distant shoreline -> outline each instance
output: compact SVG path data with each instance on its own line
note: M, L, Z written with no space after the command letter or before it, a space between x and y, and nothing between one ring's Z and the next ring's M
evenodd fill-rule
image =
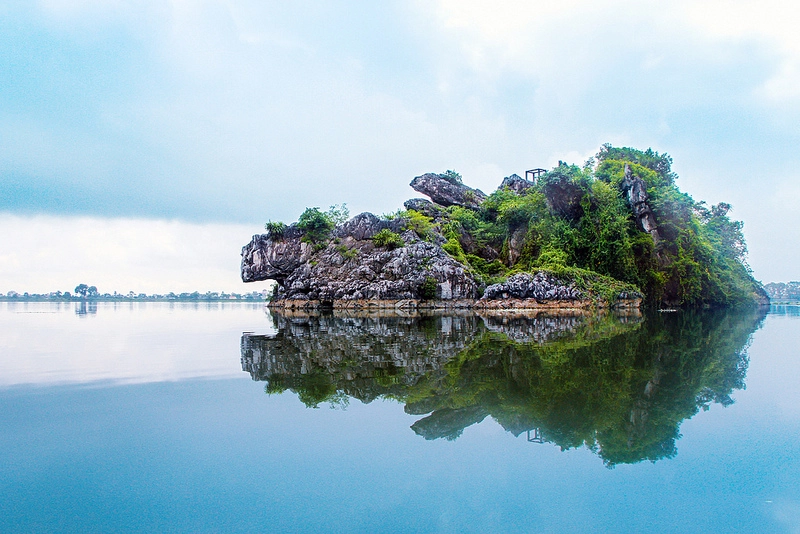
M217 296L211 296L201 295L197 297L191 296L167 296L163 295L145 296L136 296L130 297L125 295L111 296L103 296L90 298L72 297L52 297L41 295L15 296L17 297L0 296L0 302L28 302L75 303L118 302L254 302L267 303L266 299L260 294L233 294L235 295Z

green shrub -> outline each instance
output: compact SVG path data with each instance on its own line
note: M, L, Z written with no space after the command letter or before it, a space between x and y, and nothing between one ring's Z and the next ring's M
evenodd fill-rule
M268 221L265 225L265 229L267 230L268 236L273 239L278 239L282 238L287 227L287 225L282 222L276 221Z
M331 216L321 211L318 207L307 208L301 215L296 226L305 233L302 239L305 242L318 243L328 238L331 232L335 227L335 223Z
M374 244L378 247L384 247L390 250L404 246L405 244L400 235L386 228L384 228L375 234L372 238Z
M336 245L336 250L344 259L348 260L352 260L358 257L358 250L353 248L349 248L344 245Z
M462 175L454 170L448 170L441 174L440 175L441 177L454 184L462 184Z
M432 300L437 297L438 281L433 277L428 275L423 282L420 287L420 295L423 300Z
M434 232L434 226L432 218L414 210L408 210L400 214L405 223L404 228L406 230L413 230L421 239L428 240L432 239Z
M331 205L328 211L325 213L329 219L333 222L335 226L340 225L349 220L349 210L346 205L346 203L343 203L339 205Z
M614 147L607 143L601 147L596 157L602 167L603 162L613 161L626 162L652 170L659 176L665 185L669 185L673 184L677 176L671 169L672 159L668 154L660 154L654 151L650 148L644 151L627 147ZM602 179L600 168L598 168L598 178ZM647 180L643 175L642 177L646 182Z
M548 246L541 251L536 261L536 265L539 267L558 266L566 266L568 257L565 251Z

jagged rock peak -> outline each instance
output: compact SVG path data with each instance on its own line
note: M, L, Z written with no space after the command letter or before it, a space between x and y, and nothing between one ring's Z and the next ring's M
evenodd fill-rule
M369 212L365 212L355 216L335 229L333 235L340 238L349 236L357 240L363 240L370 239L381 230L392 226L390 221L380 219L375 215Z
M434 173L427 173L420 176L415 177L410 184L413 189L427 196L435 203L446 207L455 205L473 209L478 209L483 202L488 196L481 191L467 186L448 176Z
M499 189L503 189L507 188L521 195L522 194L534 185L534 183L523 178L516 174L513 174L504 178Z
M655 218L649 203L649 197L646 191L646 185L642 179L632 173L630 166L626 163L624 169L624 177L620 185L621 189L625 192L630 206L635 216L638 225L640 229L650 234L653 238L654 242L658 243L660 237L657 228Z
M244 282L249 282L272 279L281 283L297 269L308 261L313 251L310 245L301 241L302 233L295 225L290 225L280 238L272 238L268 234L254 235L250 243L242 248L241 277Z

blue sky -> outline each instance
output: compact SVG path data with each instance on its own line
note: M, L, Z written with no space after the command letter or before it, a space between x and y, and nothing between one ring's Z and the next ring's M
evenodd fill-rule
M407 186L412 177L427 171L459 170L466 182L491 192L506 175L564 160L580 164L604 143L655 149L673 156L680 187L698 200L731 202L734 218L743 219L756 277L765 281L799 279L797 244L800 240L800 174L793 158L800 139L800 8L782 1L671 2L613 1L482 2L471 0L340 2L49 0L36 3L0 2L0 236L0 278L13 290L31 290L44 276L33 264L42 247L31 231L15 231L30 221L64 257L76 252L98 258L116 239L111 230L88 239L81 221L109 229L122 225L143 236L129 252L144 257L154 254L163 270L144 279L133 271L86 272L113 290L151 291L176 285L188 258L214 257L212 264L223 262L269 219L293 222L305 207L346 202L352 211L392 212L415 193ZM201 230L242 237L234 245L211 249L199 239L196 251L176 250L170 260L147 244L154 225L176 239ZM82 270L50 265L48 283L75 287ZM198 271L184 283L220 290L227 277ZM238 255L233 253L229 289L245 289L237 278Z

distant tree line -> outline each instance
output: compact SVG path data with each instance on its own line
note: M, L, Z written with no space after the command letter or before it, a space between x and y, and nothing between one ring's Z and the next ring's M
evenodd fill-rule
M771 300L778 301L800 301L800 281L792 281L787 283L781 282L764 284L764 288Z
M265 301L266 297L264 292L254 291L246 293L208 292L202 293L196 291L190 292L159 294L136 293L132 291L125 293L100 293L96 286L91 286L82 283L76 286L73 292L56 291L45 293L35 293L11 291L0 295L0 301L148 301Z

